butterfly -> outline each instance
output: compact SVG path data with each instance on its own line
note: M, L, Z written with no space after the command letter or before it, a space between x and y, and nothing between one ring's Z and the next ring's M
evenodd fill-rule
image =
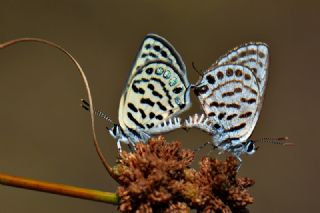
M269 56L268 46L264 43L256 42L251 42L238 47L230 51L226 54L218 59L201 77L199 81L193 86L194 93L199 99L205 114L200 116L196 115L190 117L185 123L186 128L196 127L208 132L212 135L214 146L220 150L232 153L241 161L240 155L244 153L252 154L256 151L255 142L249 139L257 122L261 109L267 81Z
M111 136L117 140L117 147L121 153L121 142L127 143L130 147L134 147L136 142L146 142L152 134L157 134L167 132L181 127L181 119L175 116L186 110L191 106L190 95L190 84L187 78L186 68L179 54L169 42L159 35L153 34L148 34L144 39L141 46L130 73L129 78L121 97L118 114L119 124L115 124L112 128L108 129ZM95 111L98 115L112 121L104 114L99 111ZM89 107L87 102L83 101L83 107L88 109Z

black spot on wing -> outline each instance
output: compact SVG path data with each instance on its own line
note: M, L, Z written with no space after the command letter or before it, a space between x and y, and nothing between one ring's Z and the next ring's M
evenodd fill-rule
M230 103L232 104L226 104L226 107L229 108L233 108L240 109L240 105L235 103Z
M145 104L150 106L153 107L155 103L148 98L141 98L140 102L141 104Z
M149 83L148 86L149 89L153 91L154 89L154 85L153 85Z
M164 56L166 59L167 55L167 52L163 50L160 52L163 58Z
M222 94L222 98L227 97L233 96L234 94L234 92L226 92Z
M144 78L140 78L142 79L136 80L132 83L134 84L142 82L149 82L149 79Z
M163 116L162 115L158 115L157 114L156 119L161 120L163 120Z
M144 89L138 87L134 84L132 84L132 88L135 93L144 94L145 93Z
M153 91L152 94L153 95L160 98L161 99L163 97L159 92L155 91Z
M151 78L151 80L158 82L161 86L166 95L168 99L168 103L173 109L174 107L171 101L172 99L171 95L170 95L168 90L166 89L165 84L161 79L157 78L153 78L155 77Z
M214 123L214 128L216 129L220 129L222 127L220 125L216 123L215 125Z
M155 117L155 114L152 112L149 113L149 118L152 119Z
M237 114L232 114L230 115L229 115L225 118L228 120L232 120L235 116L236 118Z
M208 82L208 83L213 84L215 83L215 79L214 76L210 75L207 75L206 78Z
M183 89L182 87L177 87L173 89L173 91L175 94L179 94Z
M223 119L226 114L227 113L221 113L218 115L218 119L221 120Z
M182 103L183 104L179 104L179 108L181 109L185 108L186 104Z
M145 114L144 110L139 108L139 112L140 112L142 118L145 119L146 118L146 114Z
M134 112L138 112L138 109L133 105L135 104L129 103L128 104L129 109L130 109Z
M215 101L214 100L211 104L210 102L210 106L219 107L224 107L226 104L223 102L219 103Z
M151 52L150 51L149 56L150 56L154 58L158 58L159 57L155 54Z
M242 123L238 125L230 128L230 129L225 130L226 132L230 132L237 131L244 128L246 125L246 123Z
M212 112L208 113L209 118L210 117L213 117L217 115L213 112Z
M255 95L258 95L257 91L253 89L250 89L250 92Z
M153 49L156 51L160 51L160 46L156 45L152 47L154 48Z
M242 89L240 88L236 88L232 91L226 92L222 94L223 99L225 97L227 97L232 96L236 94L237 93L241 93L242 91Z
M154 127L154 123L150 123L152 124L146 124L147 128L150 129L153 127Z
M245 103L252 104L256 102L256 99L254 98L247 99L245 98L241 98L241 101Z
M155 88L153 84L149 83L147 87L148 87L148 90L149 88L152 92L152 96L153 95L161 99L163 97L158 91L154 90Z
M145 92L146 91L142 88L139 88L139 87L135 85L138 84L142 82L149 82L149 80L145 78L140 78L142 79L136 80L132 83L132 89L135 93L144 94Z
M241 114L240 113L239 118L246 118L251 116L252 114L252 112L247 112L245 113Z
M151 74L153 73L153 68L150 67L146 69L146 73L150 75Z
M130 112L128 112L127 115L130 120L137 126L142 129L144 129L144 126L136 120Z
M157 102L157 104L162 111L167 111L167 108L162 104L160 103L162 102Z

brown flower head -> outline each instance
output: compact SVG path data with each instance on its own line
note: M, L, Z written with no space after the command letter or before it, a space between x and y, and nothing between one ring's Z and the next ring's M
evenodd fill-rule
M120 198L119 210L122 212L188 212L192 209L196 209L199 212L239 212L245 210L247 205L252 203L253 199L249 194L246 188L254 184L254 181L248 178L242 178L236 177L237 173L237 162L234 157L228 157L226 161L221 161L206 157L201 160L199 172L189 167L194 159L194 152L182 148L180 142L167 143L163 137L159 136L158 138L153 138L146 143L138 143L136 146L136 151L131 153L123 151L120 155L118 163L113 169L117 175L117 179L120 184L117 191Z

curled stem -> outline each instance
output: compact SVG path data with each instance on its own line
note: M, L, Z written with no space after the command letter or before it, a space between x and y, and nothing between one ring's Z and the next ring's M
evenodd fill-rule
M89 85L88 81L84 72L82 68L75 58L66 50L62 47L50 41L44 40L46 39L36 38L20 38L12 40L11 40L4 43L0 44L0 49L2 49L18 43L25 42L33 42L42 43L56 48L61 51L68 56L71 61L76 65L77 69L79 72L85 85L85 86L87 93L90 106L93 106L93 103ZM111 176L116 180L114 173L111 166L110 165L106 160L102 154L100 146L99 146L95 132L94 114L94 110L90 110L91 121L91 125L93 137L94 147L95 145L96 150L101 161L108 172L110 176Z

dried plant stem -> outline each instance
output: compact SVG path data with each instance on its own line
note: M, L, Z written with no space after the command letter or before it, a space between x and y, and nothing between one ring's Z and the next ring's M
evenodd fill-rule
M52 183L35 180L19 177L8 175L9 174L0 173L0 184L21 188L39 191L56 194L83 199L101 202L113 204L118 204L119 200L118 201L118 196L114 193L82 188L67 185Z
M89 85L88 81L84 72L82 68L75 58L66 50L62 47L50 41L44 40L46 39L36 38L19 38L17 39L11 40L4 43L0 44L0 49L3 49L12 45L23 42L33 42L42 43L53 47L56 48L61 51L68 56L71 61L76 65L77 69L79 72L85 85L85 86L87 93L90 106L93 106L93 103ZM99 157L104 166L110 175L110 176L115 177L115 175L109 163L107 162L102 153L99 145L97 139L95 132L94 114L94 110L90 110L91 121L91 125L93 137L93 142Z

